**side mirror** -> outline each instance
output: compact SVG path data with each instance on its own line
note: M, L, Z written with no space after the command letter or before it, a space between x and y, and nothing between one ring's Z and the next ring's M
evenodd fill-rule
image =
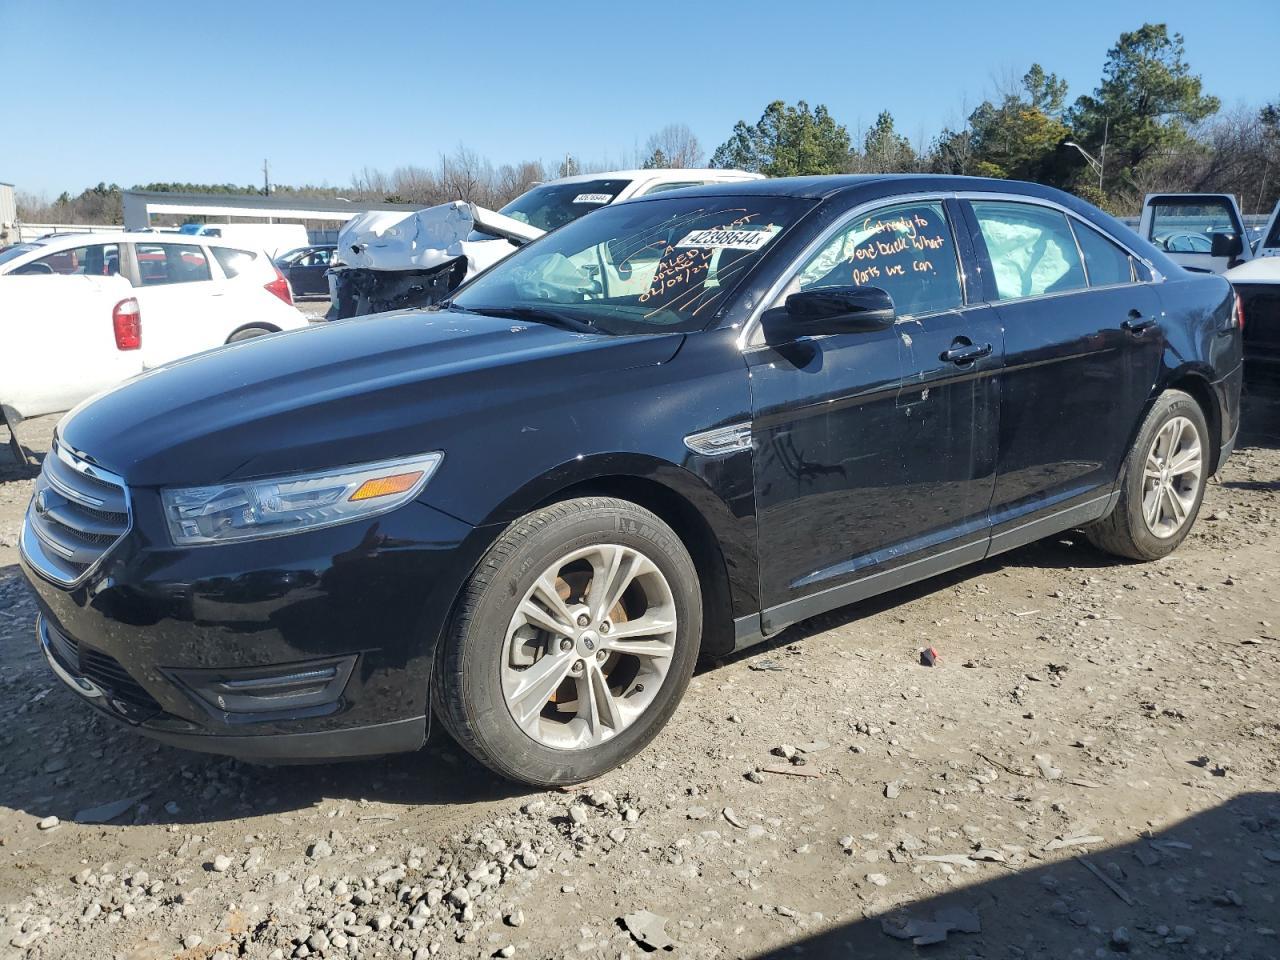
M1213 233L1211 237L1211 256L1218 258L1236 259L1243 253L1243 239L1236 233Z
M890 293L880 288L867 286L834 286L792 294L786 298L785 309L789 331L799 336L872 331L887 328L895 322L896 312Z

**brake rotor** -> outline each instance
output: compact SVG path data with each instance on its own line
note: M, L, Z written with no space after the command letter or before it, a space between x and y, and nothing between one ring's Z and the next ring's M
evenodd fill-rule
M555 584L557 593L566 604L584 602L591 585L592 575L584 570L568 574L575 583L571 583L563 576L558 576ZM573 678L567 678L550 696L548 702L556 712L572 714L577 713L577 681ZM620 599L609 612L608 617L614 623L627 623L628 617ZM612 651L600 668L607 681L620 656Z

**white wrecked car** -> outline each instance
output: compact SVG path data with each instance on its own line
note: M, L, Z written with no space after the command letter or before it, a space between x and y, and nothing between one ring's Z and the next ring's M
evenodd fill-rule
M706 184L762 179L762 175L736 170L698 169L643 169L579 175L541 183L495 212L461 200L409 213L371 211L346 222L338 236L338 254L341 264L328 272L331 301L330 320L437 303L464 281L509 255L518 247L601 206L662 191Z

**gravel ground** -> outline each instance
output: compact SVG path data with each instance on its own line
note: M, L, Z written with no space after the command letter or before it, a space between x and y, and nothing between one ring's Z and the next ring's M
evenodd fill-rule
M31 487L30 471L0 462L0 958L464 957L821 956L856 958L1280 957L1280 607L1280 410L1250 407L1245 442L1210 488L1195 533L1171 559L1145 566L1115 562L1070 534L791 628L773 645L701 669L671 725L640 758L581 790L533 793L492 778L438 733L421 754L324 767L262 768L155 746L95 717L45 669L32 644L33 605L16 565L17 527ZM52 420L22 426L30 450L46 449ZM920 665L922 647L938 649L937 666Z
M328 299L307 299L295 301L295 306L310 319L314 322L319 322L323 320L325 313L329 310L330 302Z

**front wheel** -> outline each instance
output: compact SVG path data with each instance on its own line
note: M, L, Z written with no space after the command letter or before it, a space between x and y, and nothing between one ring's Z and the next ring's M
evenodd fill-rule
M637 754L667 722L684 694L697 658L703 617L697 572L680 538L657 516L629 501L590 497L565 501L529 514L512 524L489 551L466 586L452 620L433 683L435 710L456 740L484 764L503 776L539 787L570 784L596 777Z
M1188 535L1198 514L1209 474L1209 431L1198 401L1184 392L1170 389L1159 397L1145 420L1126 461L1120 497L1111 514L1084 529L1092 544L1110 553L1135 560L1155 560L1171 554Z

